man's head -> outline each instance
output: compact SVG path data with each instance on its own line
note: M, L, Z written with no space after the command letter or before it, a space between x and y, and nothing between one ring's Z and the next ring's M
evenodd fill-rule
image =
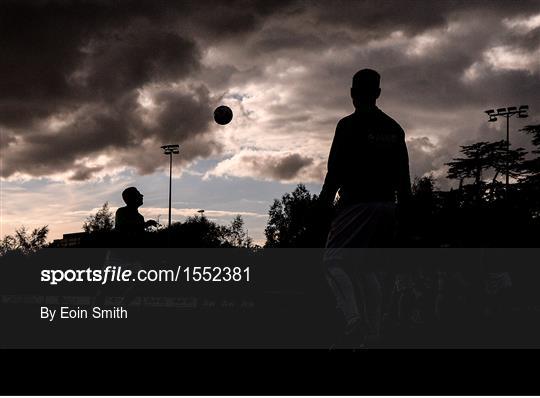
M362 69L356 73L353 77L351 92L351 95L355 108L370 106L375 105L376 101L380 95L381 91L380 86L380 77L379 73L371 69Z
M143 203L143 195L134 187L130 187L125 189L122 193L122 197L124 201L128 207L138 207L142 205Z

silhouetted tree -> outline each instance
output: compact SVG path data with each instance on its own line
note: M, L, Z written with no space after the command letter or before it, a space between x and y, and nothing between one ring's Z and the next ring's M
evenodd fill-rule
M526 152L523 148L511 149L507 148L506 141L503 140L494 142L480 142L465 146L461 146L461 152L465 157L452 159L454 160L445 164L449 166L447 178L460 180L459 188L462 192L464 180L468 178L473 178L474 195L475 203L478 204L484 198L483 191L485 184L483 180L484 171L491 169L493 176L490 184L490 192L488 200L493 200L496 188L501 185L496 179L501 175L505 175L508 170L510 176L517 179L524 174L523 164Z
M496 199L495 195L497 188L501 188L503 184L498 182L497 178L504 175L505 176L508 171L509 176L515 179L518 179L524 175L524 168L523 163L527 152L522 148L513 149L507 147L507 144L505 140L498 141L486 144L485 156L487 167L492 169L493 173L494 173L490 184L490 191L487 200L492 201Z
M227 247L252 247L252 241L244 227L244 222L241 216L237 215L232 221L230 225L220 225L215 222L210 220L203 214L189 217L183 222L177 222L172 224L170 228L161 229L153 233L148 234L149 238L153 236L157 239L158 244L169 241L172 247L206 247L210 248Z
M265 231L266 240L265 247L304 247L321 246L325 243L320 240L326 236L320 230L320 218L326 216L318 212L317 204L318 196L311 194L303 184L299 184L292 193L287 193L282 196L281 200L275 199L269 211L269 217Z
M465 158L456 158L452 161L447 163L449 167L447 178L454 179L458 179L460 182L460 189L463 184L463 181L468 178L473 178L475 186L480 186L482 179L482 171L489 167L488 155L489 151L489 143L485 142L479 142L474 144L462 146L461 153L465 155Z
M412 212L410 221L409 222L409 229L408 233L413 235L410 237L405 236L401 238L414 238L416 240L421 239L424 244L426 239L432 237L431 226L433 216L435 209L436 198L435 195L435 180L432 174L420 178L416 177L413 182L412 187L412 195L411 208Z
M532 144L536 147L531 153L537 155L536 157L528 159L523 162L525 177L522 184L522 196L525 200L521 206L527 208L529 212L529 214L537 223L540 222L540 155L540 130L540 125L529 125L520 130L533 137L532 138Z
M247 231L244 228L244 222L243 218L238 214L232 221L230 225L226 228L225 233L225 237L227 242L233 247L244 247L248 248L252 246L252 240L249 236Z
M507 148L505 140L498 141L488 144L487 153L487 159L488 167L491 167L495 172L492 181L496 181L497 177L504 174L508 170L510 177L517 179L523 175L523 162L527 152L522 148L511 149L513 148Z
M540 153L540 124L536 125L528 125L521 129L520 131L522 131L532 136L532 144L539 149L536 150L532 152L535 153Z
M44 226L39 228L36 228L29 234L26 227L22 226L16 230L14 235L6 235L0 242L0 255L4 255L8 253L17 251L24 254L30 254L46 246L46 240L49 230L48 226Z
M173 247L222 247L226 240L224 227L210 220L203 214L189 217L182 223L173 223L170 228L171 230L171 239ZM162 231L166 234L168 233L168 228Z
M535 183L540 183L540 156L534 157L536 158L526 160L524 163L524 168L527 175L526 182ZM536 148L531 152L534 154L540 154L540 125L529 125L520 130L532 136L532 143Z
M464 181L470 178L474 179L472 196L473 198L473 203L477 204L481 201L482 181L482 177L483 171L489 167L488 157L487 156L489 143L485 142L480 142L469 145L461 146L460 152L466 157L460 158L456 158L445 164L449 166L447 178L459 180L459 191L461 196L469 190L464 190Z
M416 177L413 182L412 187L412 191L413 199L423 204L427 204L431 205L434 199L435 178L431 175L420 178Z
M97 211L95 215L92 215L87 218L83 225L83 230L88 233L103 232L107 232L111 231L114 227L114 218L113 214L109 208L108 202L105 202L102 207L102 208Z

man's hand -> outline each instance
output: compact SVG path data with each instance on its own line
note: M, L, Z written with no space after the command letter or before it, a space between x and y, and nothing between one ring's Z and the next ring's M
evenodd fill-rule
M155 220L154 220L149 220L145 222L145 227L151 227L149 226L156 227L159 225Z

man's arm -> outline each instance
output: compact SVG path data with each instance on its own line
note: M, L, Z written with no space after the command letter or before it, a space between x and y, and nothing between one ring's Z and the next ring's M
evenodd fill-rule
M405 140L405 134L402 129L402 138L400 141L399 155L399 159L398 194L398 202L400 205L407 206L410 202L412 195L410 179L409 162L408 152Z
M330 207L333 203L337 192L340 187L340 177L339 162L341 161L342 143L342 122L340 121L337 125L330 151L327 168L327 173L325 179L319 198L322 204Z
M144 226L145 224L145 228L147 227L154 226L152 227L157 227L158 225L158 223L154 220L146 220Z

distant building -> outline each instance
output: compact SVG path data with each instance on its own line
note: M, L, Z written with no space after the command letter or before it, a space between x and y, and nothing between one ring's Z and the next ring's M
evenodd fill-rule
M80 247L82 242L88 235L86 232L76 232L78 233L73 233L63 234L63 239L57 239L53 241L51 246L59 248L74 247Z

